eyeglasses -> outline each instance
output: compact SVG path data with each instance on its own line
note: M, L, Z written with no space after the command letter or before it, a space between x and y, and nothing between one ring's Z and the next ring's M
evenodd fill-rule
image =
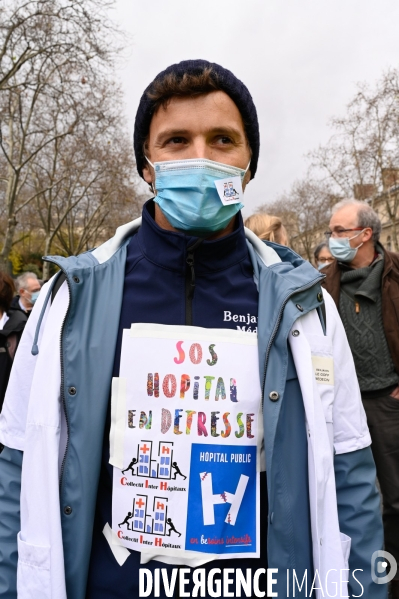
M363 231L365 227L358 227L356 228L351 228L347 229L341 228L336 229L333 231L325 231L324 234L328 240L331 237L339 237L343 234L347 232L358 231Z
M318 260L318 262L323 263L329 263L333 261L335 259L332 257L327 258L319 257Z

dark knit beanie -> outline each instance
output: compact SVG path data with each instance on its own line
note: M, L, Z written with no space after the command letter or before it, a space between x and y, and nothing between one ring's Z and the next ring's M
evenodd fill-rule
M218 87L232 98L237 106L242 116L247 137L252 153L250 166L251 178L255 177L259 154L259 128L256 108L247 87L230 71L217 64L202 60L188 60L170 66L159 74L153 81L162 80L166 75L173 73L180 79L187 73L192 75L199 74L206 68L211 68L217 79ZM147 95L154 82L152 82L146 89L142 95L136 115L134 133L134 148L138 173L143 177L142 169L145 165L145 159L143 151L143 146L148 134L155 104Z

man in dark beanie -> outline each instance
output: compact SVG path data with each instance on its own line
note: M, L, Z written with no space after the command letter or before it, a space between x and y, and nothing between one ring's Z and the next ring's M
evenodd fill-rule
M142 218L119 228L114 237L95 250L76 257L51 259L62 270L41 291L17 354L0 423L0 441L6 446L0 456L0 591L3 598L26 597L88 599L155 597L361 596L385 599L387 587L370 572L370 563L383 548L382 527L369 436L349 347L333 301L321 289L322 275L286 247L263 242L243 226L241 214L245 188L256 173L259 151L259 130L255 106L246 86L224 67L202 60L190 60L166 68L144 91L136 117L134 143L138 171L155 194L144 206Z

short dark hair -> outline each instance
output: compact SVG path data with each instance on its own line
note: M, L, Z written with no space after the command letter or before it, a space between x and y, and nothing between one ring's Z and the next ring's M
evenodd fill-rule
M213 72L211 67L206 67L200 72L194 73L185 72L182 77L178 77L174 71L167 74L162 78L153 80L154 81L146 93L148 98L153 102L152 114L156 113L160 106L166 107L172 97L176 96L185 97L205 94L214 91L221 90L217 74Z
M15 287L13 279L5 273L0 271L0 309L4 312L8 312L13 298L15 293Z

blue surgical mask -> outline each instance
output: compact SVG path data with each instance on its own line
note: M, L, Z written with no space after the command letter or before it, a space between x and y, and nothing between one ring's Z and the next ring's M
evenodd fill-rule
M31 292L31 297L30 301L33 305L36 302L40 294L40 291L34 291L36 292Z
M362 233L362 230L358 234L350 238L334 238L330 237L329 242L329 248L331 253L333 257L342 262L348 263L352 262L356 255L358 250L363 244L362 242L357 248L352 248L350 245L350 241Z
M318 270L320 270L326 266L328 265L328 263L318 262L317 265Z
M242 182L249 167L243 169L205 159L193 159L156 162L154 165L147 159L155 172L155 188L157 193L154 199L167 219L174 228L202 236L224 229L242 207Z

